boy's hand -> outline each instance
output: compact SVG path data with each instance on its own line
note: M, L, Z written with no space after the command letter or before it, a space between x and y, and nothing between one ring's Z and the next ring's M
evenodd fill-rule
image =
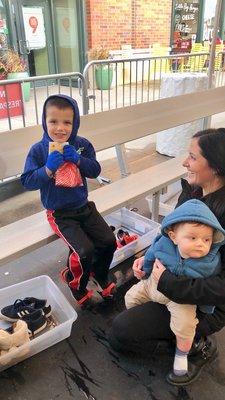
M65 145L63 149L63 156L65 161L68 161L73 163L76 164L79 162L80 156L77 152L75 148L71 145Z
M46 166L48 169L49 170L53 173L64 163L64 159L62 154L58 151L53 151L48 157L47 159Z

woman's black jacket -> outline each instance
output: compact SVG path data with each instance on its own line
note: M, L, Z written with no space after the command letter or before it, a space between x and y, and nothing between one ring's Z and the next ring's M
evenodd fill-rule
M177 276L166 270L162 275L158 284L158 290L174 302L186 304L204 305L204 304L216 306L213 314L204 314L199 312L198 317L199 319L199 323L197 327L197 332L202 335L208 335L220 330L221 328L225 326L225 245L221 247L222 270L220 274L209 278L198 278L196 279L184 276ZM208 205L211 210L216 216L223 228L225 229L225 186L218 190L203 197L201 189L190 186L187 181L182 179L182 192L179 198L177 206L192 198L198 198Z

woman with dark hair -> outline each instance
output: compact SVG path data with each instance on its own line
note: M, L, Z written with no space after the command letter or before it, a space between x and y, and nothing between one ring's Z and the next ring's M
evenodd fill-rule
M210 314L201 313L198 309L197 316L199 322L196 328L196 334L189 357L188 373L178 382L168 375L167 380L172 384L186 385L194 381L200 373L203 366L214 359L217 354L216 343L210 335L222 329L225 325L225 246L221 246L222 273L212 277L195 279L185 276L175 276L157 260L152 272L158 281L157 289L174 302L182 304L194 304L199 306L206 304L215 306L214 312ZM204 202L216 216L223 228L225 228L225 128L209 129L196 133L191 140L188 156L183 163L188 172L188 181L182 179L182 192L179 198L177 206L190 199L196 198ZM114 319L109 335L109 342L116 351L137 353L144 352L152 353L162 342L174 340L174 336L170 328L170 316L166 307L157 303L149 302L124 311ZM144 256L134 262L133 266L134 276L141 279Z

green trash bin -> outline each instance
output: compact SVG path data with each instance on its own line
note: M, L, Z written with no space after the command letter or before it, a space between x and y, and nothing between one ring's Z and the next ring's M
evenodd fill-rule
M112 83L113 75L113 67L104 66L102 67L96 67L95 72L96 85L98 89L102 90L106 90L110 89Z

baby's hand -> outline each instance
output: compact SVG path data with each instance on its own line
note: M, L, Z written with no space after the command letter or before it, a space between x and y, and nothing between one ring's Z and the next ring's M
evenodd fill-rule
M153 265L152 275L155 282L158 284L160 278L163 273L166 269L161 262L157 259L156 259Z
M141 257L135 260L132 267L133 271L135 277L140 280L145 276L145 272L142 270L144 262L144 257L145 256Z

